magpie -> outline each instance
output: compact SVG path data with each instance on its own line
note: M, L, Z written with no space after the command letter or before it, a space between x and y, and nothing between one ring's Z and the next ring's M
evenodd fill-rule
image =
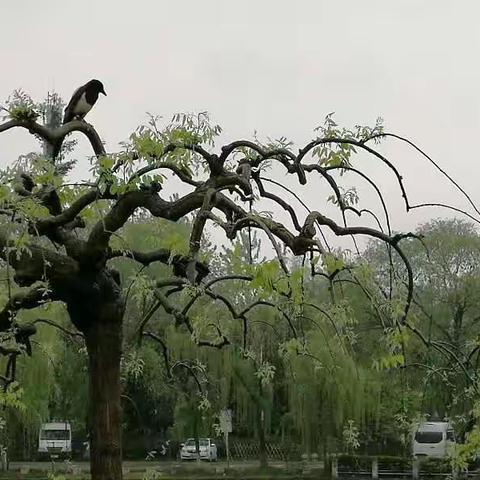
M106 96L103 84L99 80L93 79L84 85L75 90L65 110L64 115L63 124L67 123L76 118L83 120L85 116L91 109L96 102L100 93Z

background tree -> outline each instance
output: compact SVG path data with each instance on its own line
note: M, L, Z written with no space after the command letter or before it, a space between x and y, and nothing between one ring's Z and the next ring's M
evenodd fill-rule
M427 346L416 344L411 345L409 366L424 371L410 374L411 380L416 381L422 393L422 409L425 414L442 418L446 416L458 419L458 434L463 434L466 428L471 428L470 417L466 412L471 411L476 392L478 364L475 356L478 351L478 296L480 276L479 264L480 256L480 238L474 224L463 220L445 220L439 219L420 226L416 233L423 241L409 241L404 244L404 249L409 258L415 265L415 293L412 311L417 323L424 323ZM373 243L364 255L370 264L379 265L388 262L386 249ZM397 264L396 273L400 281L405 281L405 270ZM385 271L378 281L385 281L387 275ZM392 257L393 263L397 262L399 258Z

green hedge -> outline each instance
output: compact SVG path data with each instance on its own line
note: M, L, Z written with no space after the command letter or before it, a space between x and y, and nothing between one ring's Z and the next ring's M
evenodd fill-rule
M335 458L337 458L338 464L338 471L367 471L371 470L371 464L374 457L358 455L339 455Z
M433 473L431 474L440 473L451 473L452 469L451 465L448 459L428 457L424 459L421 459L419 468L420 472L425 473Z
M338 472L345 472L371 471L372 463L375 458L378 460L378 465L379 471L404 472L409 472L412 468L412 458L408 457L384 456L352 455L341 454L336 456L338 463ZM451 465L448 459L438 458L426 457L420 459L419 470L423 473L429 473L433 474L442 473L450 473L452 469Z
M384 456L378 456L379 470L400 471L410 471L412 468L412 459L409 457Z
M402 457L382 455L378 456L358 455L337 455L338 463L338 467L339 471L370 471L374 459L378 459L378 467L380 471L410 471L412 468L412 459L407 457Z

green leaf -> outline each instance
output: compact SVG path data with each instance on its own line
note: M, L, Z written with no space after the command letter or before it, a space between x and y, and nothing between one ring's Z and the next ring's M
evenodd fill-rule
M330 275L337 271L341 270L345 267L345 263L343 259L330 253L325 253L322 258L323 265L328 274Z

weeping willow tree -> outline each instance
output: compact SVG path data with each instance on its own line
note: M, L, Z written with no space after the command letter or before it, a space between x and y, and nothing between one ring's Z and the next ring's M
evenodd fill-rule
M56 401L56 394L61 390L65 391L59 383L59 378L64 377L67 358L65 357L64 336L58 328L50 328L49 323L60 326L65 319L65 310L61 305L51 303L41 309L42 318L38 318L33 312L25 311L18 317L19 325L38 325L37 334L32 346L38 352L34 359L27 355L19 356L16 366L16 374L22 383L12 382L6 388L6 392L18 393L19 407L9 408L4 409L5 422L4 429L8 440L6 444L10 458L28 460L35 458L38 446L38 434L41 423L53 418ZM68 394L74 402L76 398L80 404L84 404L85 394L78 391L78 386L73 377L73 387ZM69 412L62 411L62 418L72 418Z
M332 443L332 439L341 439L343 427L351 419L357 426L364 426L376 413L378 397L380 387L379 380L372 370L358 364L356 359L337 346L331 345L326 350L322 333L312 332L308 335L310 348L308 353L316 358L295 355L288 358L291 368L287 378L289 394L290 414L292 421L291 425L301 436L302 442L307 452L341 450L341 444Z

